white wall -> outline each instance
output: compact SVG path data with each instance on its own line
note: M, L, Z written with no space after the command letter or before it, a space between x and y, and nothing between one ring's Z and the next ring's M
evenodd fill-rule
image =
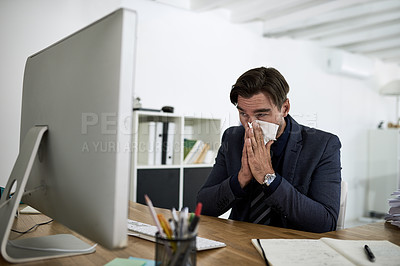
M19 148L19 124L23 71L26 57L43 48L113 10L122 4L138 11L138 37L135 94L142 98L143 107L160 108L165 105L173 105L177 113L222 118L224 128L238 123L236 111L229 101L229 92L237 77L248 69L262 65L276 67L286 77L291 88L289 95L292 105L291 114L301 121L314 114L317 118L312 122L317 127L337 134L342 142L342 175L349 183L347 221L363 215L367 169L367 130L376 127L379 121L394 121L395 100L378 95L378 86L400 74L398 66L376 62L376 72L374 78L362 80L327 73L323 67L328 50L311 43L288 40L272 40L261 37L261 23L231 24L222 10L200 13L195 13L144 0L119 1L73 0L68 1L40 0L29 1L15 0L1 0L0 5L0 50L1 54L0 69L0 121L2 128L0 143L0 185L4 186L14 163Z

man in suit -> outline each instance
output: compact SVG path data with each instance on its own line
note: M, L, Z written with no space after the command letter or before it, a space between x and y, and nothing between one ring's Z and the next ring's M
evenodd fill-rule
M289 114L290 104L288 97L289 87L285 79L276 69L263 67L249 70L239 77L230 94L231 101L238 109L241 125L229 128L224 132L221 145L213 168L207 180L198 193L197 201L203 203L203 215L219 216L231 208L231 219L313 232L323 232L335 230L340 206L341 167L340 162L340 141L335 135L298 124ZM261 127L256 120L272 123L278 125L275 141L271 140L265 144Z

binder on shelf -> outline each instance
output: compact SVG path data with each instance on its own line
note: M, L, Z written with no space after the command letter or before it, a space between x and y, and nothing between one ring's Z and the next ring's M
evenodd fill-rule
M155 161L155 165L161 165L162 163L162 149L163 131L163 122L156 122L155 142L155 150L154 154L155 158L154 161Z
M162 156L161 163L165 165L172 165L173 163L174 142L175 128L175 123L173 122L164 122L163 125L162 149Z
M212 150L208 150L204 159L203 163L206 164L212 164L214 161L216 156L216 152Z
M140 124L139 128L138 141L138 146L137 144L139 156L138 157L138 163L142 165L154 165L155 161L154 162L155 143L156 123L154 122L144 122Z

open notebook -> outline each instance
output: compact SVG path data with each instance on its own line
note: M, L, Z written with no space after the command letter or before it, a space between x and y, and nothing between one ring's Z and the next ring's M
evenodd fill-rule
M364 265L381 266L400 265L400 247L386 240L340 240L329 238L322 238L317 240L311 239L260 239L261 246L270 265L278 266L282 265L286 266L291 265L301 266L326 265L336 265L340 266L351 265ZM364 245L368 245L374 254L376 258L375 262L370 262L364 250ZM262 250L259 245L257 239L251 239L252 243L263 257Z

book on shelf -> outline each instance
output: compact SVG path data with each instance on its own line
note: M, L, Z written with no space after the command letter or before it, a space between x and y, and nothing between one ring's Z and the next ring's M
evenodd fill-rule
M339 265L343 266L348 265L399 265L400 259L400 247L386 240L341 240L330 238L322 238L318 239L251 239L252 243L263 258L267 260L269 264L277 266L282 265L294 265L298 266L307 265ZM375 263L371 263L364 249L365 244L369 247L375 256Z
M210 149L210 145L208 143L204 143L202 140L184 139L184 164L211 164L215 158L215 153L214 151Z
M184 142L184 158L183 156L184 160L195 144L197 140L190 139L186 139L185 137Z
M138 162L139 164L148 165L154 165L155 163L155 157L154 153L155 149L155 141L156 127L156 123L154 122L144 122L139 125L138 140Z
M184 159L184 164L190 164L199 163L199 160L198 160L202 154L203 150L206 149L207 144L203 142L205 141L200 140L196 140L196 141L193 146L187 154L185 158ZM200 163L202 163L201 161Z
M202 150L201 151L198 156L193 163L196 164L200 164L204 162L205 158L210 147L209 144L205 143L203 146Z

